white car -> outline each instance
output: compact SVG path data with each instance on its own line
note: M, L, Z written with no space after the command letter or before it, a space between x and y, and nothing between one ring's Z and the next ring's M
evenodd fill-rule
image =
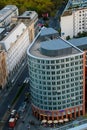
M28 83L29 82L29 78L27 77L26 77L23 83Z
M16 114L16 110L14 108L11 112L11 116L14 116Z

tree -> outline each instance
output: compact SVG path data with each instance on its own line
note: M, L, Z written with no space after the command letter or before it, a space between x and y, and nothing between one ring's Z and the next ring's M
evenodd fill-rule
M69 34L66 38L66 40L69 40L70 38Z

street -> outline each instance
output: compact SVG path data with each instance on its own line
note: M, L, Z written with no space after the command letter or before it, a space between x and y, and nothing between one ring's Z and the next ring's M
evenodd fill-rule
M4 96L5 97L0 98L1 102L0 107L0 122L4 122L3 123L7 120L8 116L7 117L6 119L6 113L8 110L8 105L12 105L11 104L16 94L20 87L23 83L23 81L24 81L27 76L28 78L28 68L26 66L26 65L22 67L20 71L21 71L19 75L19 72L16 78L16 82L14 81L13 85L12 83L12 88L9 88L9 90L7 90ZM19 107L20 103L24 100L24 94L26 90L24 90L20 99L19 102L16 107ZM4 130L8 130L6 128L6 125Z

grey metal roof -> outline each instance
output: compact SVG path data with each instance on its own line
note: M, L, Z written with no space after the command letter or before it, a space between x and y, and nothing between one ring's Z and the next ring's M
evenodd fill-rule
M46 42L41 42L40 46L41 44L41 48L43 48L47 50L55 50L53 51L58 50L71 47L71 46L62 40L60 39L53 39L55 40L44 41Z
M69 40L69 42L76 46L78 46L87 45L87 37L81 37L83 38L78 38Z
M52 28L46 28L44 27L41 31L41 36L49 35L58 34L58 32Z
M17 17L20 18L25 18L32 19L38 14L34 11L26 11L21 15Z
M6 29L4 28L0 28L0 34Z
M0 11L0 22L2 22L8 15L12 13L12 11L16 10L18 8L14 5L8 5L6 6L2 9Z

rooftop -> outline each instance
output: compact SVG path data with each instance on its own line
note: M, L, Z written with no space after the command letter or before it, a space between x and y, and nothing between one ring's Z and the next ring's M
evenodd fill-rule
M34 17L38 14L34 11L26 11L21 15L17 17L20 18L28 18L32 20L33 18L34 20Z
M84 8L87 8L87 0L69 0L64 11L63 10L62 16L65 16L70 15L74 12L72 11L80 10Z
M0 28L0 34L6 29L4 28Z
M78 46L87 45L87 37L84 37L80 38L74 38L68 41L71 43L76 46Z
M55 58L53 57L57 58L69 55L77 54L82 52L82 51L74 46L70 43L62 39L58 36L58 34L54 29L50 28L42 28L38 35L37 36L34 40L31 46L29 47L28 52L31 55L38 58ZM53 29L53 34L52 32ZM50 31L51 29L51 33ZM45 35L42 35L43 34Z
M58 35L58 32L52 28L48 28L50 29L46 28L45 29L43 28L42 27L41 34L39 35L43 36L56 34Z
M17 9L18 8L14 5L8 5L6 6L2 9L0 11L0 22L4 21L2 20L4 19L13 11Z
M19 36L23 33L26 28L26 26L22 23L20 23L16 25L15 24L14 28L13 28L9 31L5 32L2 36L2 40L1 38L0 43L5 50L8 51L12 45L16 42Z

